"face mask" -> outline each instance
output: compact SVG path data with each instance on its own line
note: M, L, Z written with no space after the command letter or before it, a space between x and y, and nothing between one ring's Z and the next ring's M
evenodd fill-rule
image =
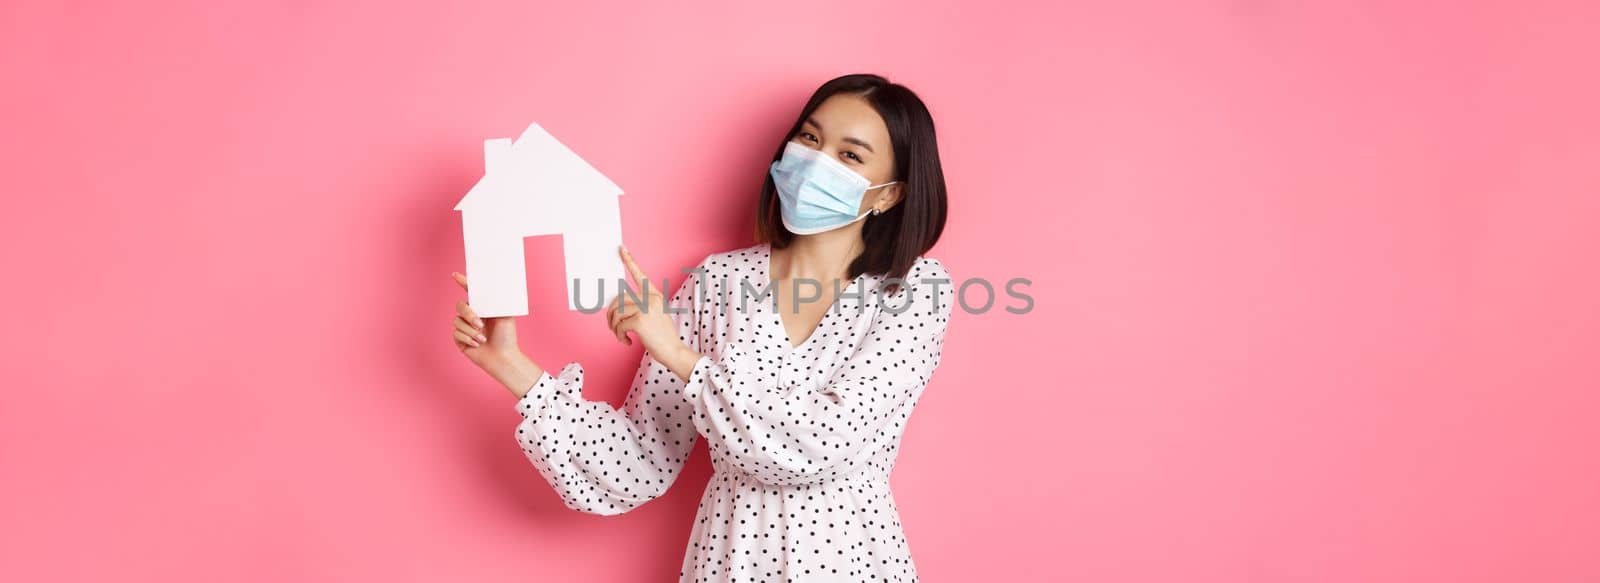
M791 232L797 234L812 234L832 230L861 220L872 213L857 214L866 191L890 185L900 181L894 181L874 186L867 179L825 153L791 141L787 143L781 159L772 163L770 172L779 195L782 224Z

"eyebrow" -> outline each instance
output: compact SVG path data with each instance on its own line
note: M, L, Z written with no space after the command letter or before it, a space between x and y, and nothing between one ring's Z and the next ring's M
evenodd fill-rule
M853 137L845 137L841 139L845 142L857 145L875 154L875 150L866 142L860 139ZM816 127L817 129L822 130L822 126L812 117L808 117L804 122Z

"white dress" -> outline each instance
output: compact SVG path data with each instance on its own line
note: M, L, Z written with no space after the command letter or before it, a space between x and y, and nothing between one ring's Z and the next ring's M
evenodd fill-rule
M663 494L676 479L699 436L706 436L714 471L700 502L679 575L680 583L722 581L918 581L888 480L909 417L938 362L954 298L950 277L938 259L919 257L896 294L885 295L877 288L886 276L863 275L850 282L807 339L791 347L770 292L770 244L710 254L686 278L669 301L684 342L701 354L687 383L645 353L621 409L582 398L583 371L578 362L569 362L553 377L547 371L515 406L522 417L514 435L528 459L571 509L604 516L624 513ZM827 297L812 286L800 292Z

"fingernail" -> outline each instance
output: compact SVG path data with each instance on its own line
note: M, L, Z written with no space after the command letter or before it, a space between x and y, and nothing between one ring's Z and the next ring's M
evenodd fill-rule
M486 337L484 335L480 334L477 337L479 341L486 341Z

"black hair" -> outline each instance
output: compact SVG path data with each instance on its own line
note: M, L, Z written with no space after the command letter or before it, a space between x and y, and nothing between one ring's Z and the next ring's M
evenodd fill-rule
M895 280L903 280L917 259L937 242L943 230L947 213L947 193L938 151L933 120L922 100L908 88L873 74L850 74L829 80L815 91L774 153L773 162L780 159L785 147L801 129L805 121L827 98L840 93L854 94L865 99L885 121L894 154L895 180L901 181L902 199L886 212L866 218L862 233L865 249L848 267L847 276L852 279L863 273L887 275L885 293L892 293L899 287ZM777 192L771 174L766 172L757 208L756 239L777 248L788 247L795 235L782 225Z

